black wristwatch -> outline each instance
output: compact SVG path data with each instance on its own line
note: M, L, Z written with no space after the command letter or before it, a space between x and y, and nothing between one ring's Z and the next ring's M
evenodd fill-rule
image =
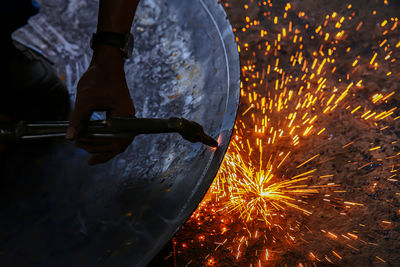
M93 50L96 46L101 45L108 45L113 46L119 48L124 58L127 59L131 57L132 55L134 43L133 35L131 33L123 34L113 32L109 32L99 31L101 32L94 33L90 42L90 46Z

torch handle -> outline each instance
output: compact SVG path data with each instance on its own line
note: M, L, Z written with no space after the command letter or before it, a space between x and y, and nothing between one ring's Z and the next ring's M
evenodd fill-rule
M181 118L160 119L146 118L113 117L105 120L89 121L83 135L88 137L107 138L131 138L141 134L149 134L170 133L175 132L180 133L182 137L192 142L202 142L211 146L217 146L217 142L203 132L202 126L194 122ZM19 141L25 140L46 139L51 139L65 137L69 125L69 121L27 122L22 121L17 123L5 122L0 122L0 142Z

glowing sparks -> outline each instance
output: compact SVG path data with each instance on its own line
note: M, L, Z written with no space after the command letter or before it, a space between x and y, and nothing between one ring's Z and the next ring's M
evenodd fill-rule
M239 154L233 154L229 153L226 157L224 166L219 175L218 189L228 192L225 206L229 212L238 212L239 218L243 218L246 222L257 219L261 219L270 224L271 213L284 210L289 207L310 214L312 213L297 204L296 196L303 195L315 194L319 192L316 188L310 188L303 182L308 180L308 177L303 177L288 179L282 181L274 176L272 172L275 168L271 164L258 170L251 166L251 163L244 161Z
M364 72L375 73L379 79L394 79L400 75L395 67L399 56L400 41L394 39L399 30L397 18L389 18L374 24L382 34L369 46L374 48L364 53L356 54L357 48L348 44L371 25L368 20L360 21L351 4L345 4L346 11L324 13L323 20L318 23L296 5L287 4L282 6L281 15L272 12L273 3L269 1L248 1L244 8L243 22L235 30L242 57L241 109L235 126L235 132L223 163L204 203L193 218L200 220L199 213L212 214L212 222L218 221L213 217L233 218L230 223L226 220L215 226L215 231L224 236L216 244L215 252L228 247L234 262L243 263L242 258L250 257L247 249L253 249L254 260L245 262L251 266L265 266L277 259L273 247L283 243L283 251L307 243L306 236L320 234L331 243L336 241L339 245L323 252L314 247L305 253L303 262L296 262L296 266L312 266L305 262L337 264L349 255L343 248L359 253L361 245L376 245L363 240L365 236L359 228L367 229L364 223L355 224L358 230L350 229L340 232L335 229L315 229L307 226L304 219L319 216L319 206L328 207L338 210L336 217L345 218L355 210L365 209L369 204L344 198L354 191L339 184L338 179L356 183L352 177L344 178L338 171L350 169L355 173L369 173L379 166L387 175L366 189L359 186L355 190L365 189L369 196L381 191L384 183L397 183L398 159L400 153L387 156L380 155L390 146L373 140L366 141L356 135L343 139L347 133L336 131L340 114L345 114L366 129L370 127L386 133L391 131L390 123L400 118L399 109L390 103L396 96L397 88L379 88ZM252 18L247 12L257 5L263 17ZM333 141L339 144L330 155L323 147ZM361 148L363 157L354 158L345 154ZM393 227L387 217L378 222L384 229ZM246 37L251 30L258 36L256 41ZM381 262L385 262L386 255L375 256ZM370 16L376 16L377 10L371 10ZM394 193L393 197L400 199L400 193Z

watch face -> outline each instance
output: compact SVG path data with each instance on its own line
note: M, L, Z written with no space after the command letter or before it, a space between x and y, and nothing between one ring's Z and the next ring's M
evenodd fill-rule
M124 53L126 58L130 58L132 55L134 46L134 42L133 35L129 33L128 35L127 33L127 37L126 41L125 46L121 49L123 53Z

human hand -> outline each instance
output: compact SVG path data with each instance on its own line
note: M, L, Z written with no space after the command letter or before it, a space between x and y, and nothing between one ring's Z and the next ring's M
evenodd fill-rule
M121 53L117 48L106 46L98 46L94 52L91 64L78 83L77 94L75 107L70 117L70 125L67 132L67 139L75 141L76 146L83 149L92 154L88 162L89 166L107 162L118 154L124 152L127 147L133 140L88 138L83 136L85 124L89 121L91 116L94 111L107 111L107 115L118 117L134 117L135 111L126 82L124 70L124 62Z

